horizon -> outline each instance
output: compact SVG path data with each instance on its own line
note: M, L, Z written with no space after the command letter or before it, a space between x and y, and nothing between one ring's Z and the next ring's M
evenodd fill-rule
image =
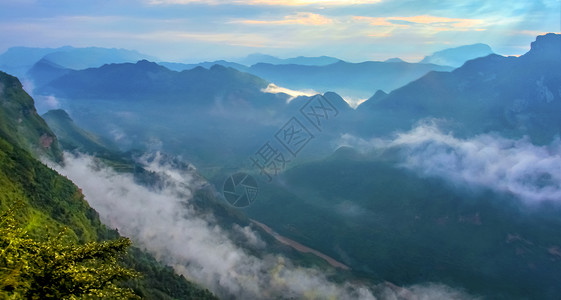
M0 37L0 54L16 46L47 48L56 48L69 45L76 48L93 47L127 49L168 61L192 63L206 61L239 59L251 54L265 54L281 58L329 56L350 62L381 61L397 57L409 62L419 62L423 57L441 50L479 43L488 44L496 54L508 56L524 54L538 35L561 32L561 3L552 0L536 1L518 1L507 6L489 1L481 1L476 4L466 1L450 3L425 2L414 5L406 1L364 0L359 1L313 0L255 0L247 1L229 0L225 1L205 0L120 0L101 3L88 0L79 4L66 0L46 4L37 0L5 0L0 5Z

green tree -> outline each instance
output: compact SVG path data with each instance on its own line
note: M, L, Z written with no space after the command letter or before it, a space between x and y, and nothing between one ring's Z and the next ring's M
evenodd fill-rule
M13 211L0 215L0 299L140 299L129 289L117 286L117 282L137 277L137 273L118 264L117 259L126 252L131 243L129 239L125 238L103 242L91 242L81 245L77 244L67 237L64 231L55 236L48 237L45 241L32 240L23 229L17 226L13 216Z

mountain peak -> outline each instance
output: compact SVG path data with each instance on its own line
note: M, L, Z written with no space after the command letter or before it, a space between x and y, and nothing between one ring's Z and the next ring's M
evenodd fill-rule
M399 63L406 62L400 58L396 57L394 58L390 58L384 61L384 62L391 63Z
M48 116L54 116L60 119L67 120L72 120L71 118L65 110L61 109L57 109L55 110L50 110L46 113L43 116L43 117Z
M537 36L536 41L531 43L531 50L527 54L534 56L537 56L550 58L561 59L561 34L549 33L543 35Z

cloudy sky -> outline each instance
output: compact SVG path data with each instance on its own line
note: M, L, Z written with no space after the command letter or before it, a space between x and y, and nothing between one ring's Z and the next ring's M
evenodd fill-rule
M489 44L495 52L505 55L519 55L527 51L535 36L545 32L561 32L561 3L557 0L513 0L509 2L476 0L429 0L421 1L399 0L127 0L0 0L0 53L13 46L54 47L69 45L80 47L93 46L134 49L161 59L190 62L223 58L230 59L253 53L265 53L282 57L331 55L348 61L381 60L397 56L409 61L415 61L432 52L446 48L480 42Z

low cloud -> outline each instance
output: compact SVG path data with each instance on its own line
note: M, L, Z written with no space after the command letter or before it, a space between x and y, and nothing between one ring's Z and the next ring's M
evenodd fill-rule
M160 260L170 265L179 273L208 288L219 296L226 299L265 299L269 298L306 299L471 299L468 295L442 285L420 285L404 289L388 283L379 284L370 288L352 283L333 283L320 270L295 266L289 259L279 255L265 255L261 258L248 253L239 243L244 241L249 249L262 249L266 244L252 227L235 225L228 231L215 223L212 216L202 216L189 204L193 191L205 183L194 172L193 168L177 169L157 155L144 160L150 170L159 174L166 181L157 192L137 184L129 174L119 174L90 157L65 154L65 167L57 167L59 172L74 181L82 190L90 205L98 211L103 222L112 228L117 228L121 234L131 237L137 245L153 254ZM239 237L235 242L231 236Z
M261 90L262 92L267 93L271 93L275 94L279 93L283 93L288 95L291 96L287 101L288 103L297 97L302 96L306 96L310 97L318 94L319 93L313 90L293 90L286 88L280 87L272 83L267 86L267 88Z
M360 98L348 96L341 96L349 105L351 107L354 109L356 109L359 105L368 100L368 98Z
M346 134L340 138L339 145L351 146L362 151L393 149L399 151L402 160L401 166L411 169L428 176L437 176L457 183L488 188L501 192L511 193L528 202L544 201L548 200L557 201L561 198L561 144L558 139L546 146L538 146L533 144L526 138L514 140L491 134L485 134L466 139L457 138L451 133L444 133L435 122L430 121L422 124L408 132L398 134L392 139L378 139L366 140Z
M53 109L60 109L61 105L60 101L53 95L34 95L35 83L31 80L26 78L22 78L21 83L23 88L34 100L37 111L41 114Z

